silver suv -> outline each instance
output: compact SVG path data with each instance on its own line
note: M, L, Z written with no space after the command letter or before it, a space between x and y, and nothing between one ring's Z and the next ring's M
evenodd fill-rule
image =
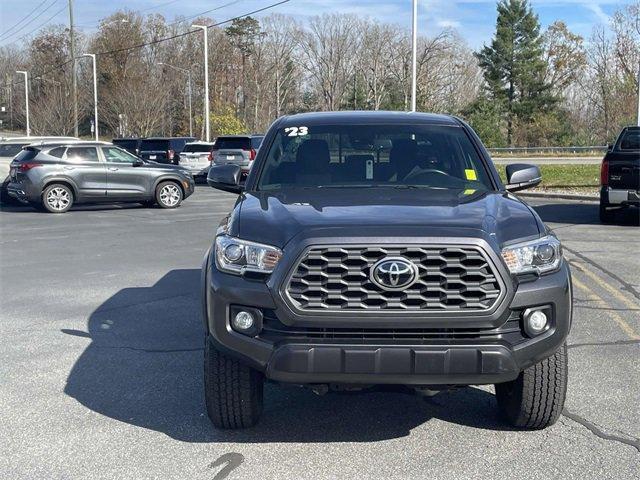
M140 202L150 206L156 204L163 208L176 208L182 201L193 193L195 185L192 175L184 167L145 161L120 148L104 142L76 142L68 144L58 143L26 146L15 158L10 165L10 181L7 188L10 196L52 213L62 213L68 211L74 203L121 202Z

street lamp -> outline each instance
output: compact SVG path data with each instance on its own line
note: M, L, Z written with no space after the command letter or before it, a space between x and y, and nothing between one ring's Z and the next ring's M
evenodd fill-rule
M158 65L168 67L181 72L187 74L188 80L188 97L189 119L189 126L190 136L193 137L193 131L192 108L192 80L191 71L187 69L180 68L163 62L158 62Z
M98 141L99 139L98 116L98 110L97 87L96 60L96 54L83 54L82 57L89 57L92 59L93 75L93 82L94 104L94 122L95 140Z
M416 101L417 79L416 80L417 72L417 4L417 0L413 0L412 30L412 73L411 96L411 111L414 112L416 111Z
M206 141L210 143L210 117L209 94L209 87L208 64L208 27L206 26L194 24L190 27L202 29L204 36L204 65L205 87L204 109L205 111L205 123Z
M31 132L30 128L29 105L29 92L28 75L28 71L16 71L16 73L24 75L25 91L25 103L26 125L26 132L28 138Z

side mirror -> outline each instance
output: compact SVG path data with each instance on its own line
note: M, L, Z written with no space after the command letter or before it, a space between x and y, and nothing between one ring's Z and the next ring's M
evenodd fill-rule
M207 183L212 187L223 191L240 194L244 189L244 187L241 183L242 177L242 171L240 166L231 164L226 165L214 165L210 167L207 178Z
M505 186L506 190L513 192L523 190L537 186L542 181L542 176L539 167L535 165L523 164L511 164L506 166L507 183Z
M613 150L613 144L607 144L607 151L610 152Z
M144 161L140 159L136 159L135 161L134 159L133 166L136 167L140 167L144 165Z

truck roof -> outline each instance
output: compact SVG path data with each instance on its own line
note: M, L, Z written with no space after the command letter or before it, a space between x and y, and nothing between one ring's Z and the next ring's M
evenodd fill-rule
M336 111L334 112L324 112L302 113L282 117L280 121L282 125L298 125L355 124L359 123L368 124L432 124L458 126L460 125L457 119L449 115L417 112L385 111Z

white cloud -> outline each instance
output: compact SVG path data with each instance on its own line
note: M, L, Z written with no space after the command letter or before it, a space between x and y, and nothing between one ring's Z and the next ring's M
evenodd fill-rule
M609 24L610 20L610 16L605 13L599 3L590 2L584 4L584 7L591 11L602 23Z
M454 28L452 29L458 28L462 25L459 21L446 19L436 20L436 25L440 28L447 29Z

